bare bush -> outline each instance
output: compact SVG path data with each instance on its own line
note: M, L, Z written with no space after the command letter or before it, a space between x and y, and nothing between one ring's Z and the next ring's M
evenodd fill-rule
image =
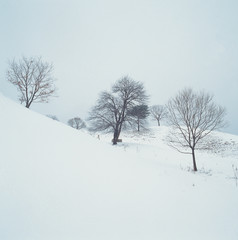
M46 116L54 120L59 121L59 118L58 120L57 116L49 114L47 115Z
M79 117L75 117L73 118L68 120L68 125L74 128L79 130L87 127L86 126L86 125L84 121Z

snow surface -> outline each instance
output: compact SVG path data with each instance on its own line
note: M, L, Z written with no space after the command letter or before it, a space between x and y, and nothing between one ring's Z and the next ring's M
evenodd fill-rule
M7 240L136 240L181 239L238 240L238 190L234 176L232 165L238 166L238 136L221 133L215 133L220 140L218 148L211 151L201 151L197 153L197 164L200 171L194 174L190 169L192 165L191 155L181 154L167 146L165 140L168 129L165 127L151 128L149 132L139 133L128 133L122 135L123 143L113 147L110 142L112 135L100 135L100 140L84 132L75 130L61 123L36 113L19 105L0 95L0 108L1 112L0 127L0 240Z

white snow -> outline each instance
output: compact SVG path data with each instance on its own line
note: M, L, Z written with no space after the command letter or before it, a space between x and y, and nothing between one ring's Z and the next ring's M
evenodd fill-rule
M1 112L0 127L0 240L129 240L164 240L168 239L185 240L207 240L238 240L238 189L234 176L232 165L238 166L238 136L221 133L214 133L220 140L218 148L213 151L201 151L197 153L197 164L200 172L194 173L188 169L192 167L191 156L181 154L167 146L164 140L168 131L167 127L151 128L150 132L140 134L134 133L122 134L123 142L117 146L112 146L110 142L112 135L100 135L100 140L84 132L75 130L61 123L36 113L17 104L0 95L0 108Z

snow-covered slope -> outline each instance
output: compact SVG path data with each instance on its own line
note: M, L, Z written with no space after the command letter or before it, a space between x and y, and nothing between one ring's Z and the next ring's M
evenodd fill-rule
M166 134L166 128L155 129L143 136L133 135L123 135L123 144L115 147L110 144L107 137L100 136L101 141L89 135L75 130L51 119L33 112L11 101L0 95L0 108L1 112L0 127L0 240L7 240L92 240L116 240L201 239L224 239L234 240L238 238L238 189L233 178L232 163L238 165L238 159L236 152L237 136L220 134L224 140L234 144L231 150L227 149L221 153L213 153L201 152L197 154L198 167L204 170L195 174L187 170L191 163L191 156L183 155L171 149L163 142L163 138Z

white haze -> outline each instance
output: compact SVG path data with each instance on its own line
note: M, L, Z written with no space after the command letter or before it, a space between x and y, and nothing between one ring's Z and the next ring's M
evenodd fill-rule
M197 90L203 89L210 93L215 95L215 101L227 107L229 127L224 130L238 135L237 123L238 119L237 105L238 73L237 65L238 59L238 30L237 26L238 18L238 2L234 0L223 1L208 0L196 1L184 0L180 1L150 0L124 0L118 1L104 0L100 1L72 0L67 1L51 0L12 0L14 1L0 1L0 16L1 38L0 50L1 54L0 65L0 88L3 93L13 99L17 100L17 94L13 86L7 83L5 75L8 60L14 58L19 59L22 55L29 56L41 56L45 60L53 63L55 68L54 74L57 79L58 97L54 99L48 104L40 104L32 105L33 109L43 114L55 114L63 123L75 116L79 116L85 119L89 110L95 102L100 91L109 89L111 85L122 76L127 74L136 80L143 82L151 98L150 104L164 104L180 90L185 87L191 87Z

